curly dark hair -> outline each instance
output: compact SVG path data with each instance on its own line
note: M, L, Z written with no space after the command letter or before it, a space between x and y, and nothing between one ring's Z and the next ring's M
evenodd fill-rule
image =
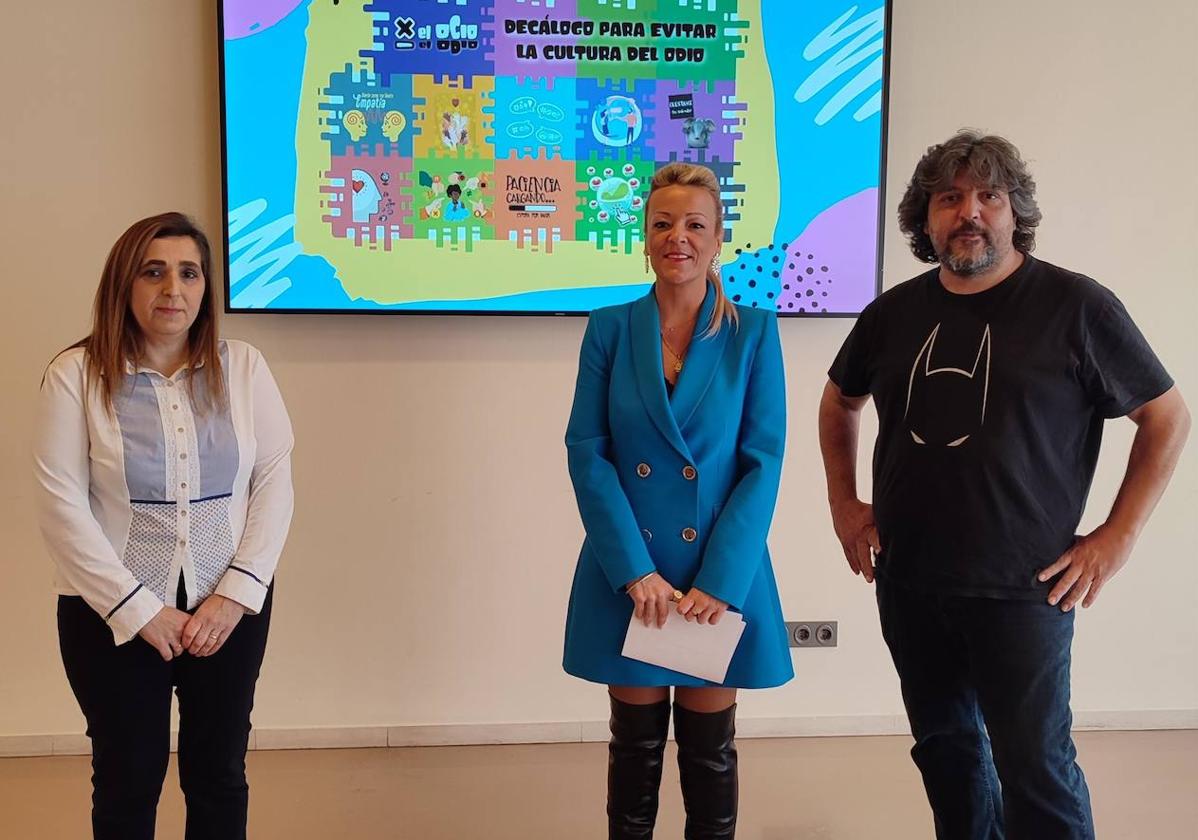
M1035 183L1017 148L1003 137L983 134L974 130L962 129L946 142L929 147L917 166L899 206L898 212L900 228L908 239L911 250L917 259L931 264L939 261L929 236L924 229L928 219L929 200L932 194L949 189L957 175L965 170L977 184L1000 187L1008 193L1015 219L1013 245L1020 253L1030 253L1035 248L1035 230L1042 217L1035 199Z

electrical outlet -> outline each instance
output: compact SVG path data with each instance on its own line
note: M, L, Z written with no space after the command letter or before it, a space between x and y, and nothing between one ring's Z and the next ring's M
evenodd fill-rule
M838 639L838 623L834 621L789 621L785 623L790 647L836 647Z

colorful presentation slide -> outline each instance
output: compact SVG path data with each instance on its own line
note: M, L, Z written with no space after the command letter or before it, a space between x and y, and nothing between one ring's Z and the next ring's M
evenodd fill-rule
M746 306L772 308L782 315L856 315L879 291L879 201L884 152L886 4L877 0L245 0L223 0L220 6L229 311L581 314L644 294L652 280L644 265L645 208L653 172L674 160L709 166L719 180L725 223L721 278L729 297Z

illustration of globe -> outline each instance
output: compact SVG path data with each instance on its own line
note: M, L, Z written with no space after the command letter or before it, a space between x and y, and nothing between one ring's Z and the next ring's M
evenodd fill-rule
M640 107L633 98L622 95L611 95L596 107L591 117L591 128L595 139L604 145L614 147L622 147L630 145L639 138L643 125L643 118Z
M617 209L627 210L632 206L633 190L623 178L612 177L603 181L596 190L596 197L601 207L611 212Z

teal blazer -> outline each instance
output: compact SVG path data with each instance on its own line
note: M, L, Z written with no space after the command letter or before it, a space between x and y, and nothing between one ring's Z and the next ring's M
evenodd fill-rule
M778 490L785 438L785 384L776 313L739 306L739 328L725 325L715 337L703 338L715 301L710 288L702 306L688 354L672 396L668 397L663 376L658 309L653 291L632 303L598 309L591 313L583 341L574 401L566 435L569 469L586 535L577 564L566 621L564 667L569 674L604 684L651 686L705 686L707 681L622 657L620 652L634 605L624 586L654 569L683 592L693 586L724 601L744 615L747 625L723 685L748 688L780 685L794 676L789 648L766 542Z

